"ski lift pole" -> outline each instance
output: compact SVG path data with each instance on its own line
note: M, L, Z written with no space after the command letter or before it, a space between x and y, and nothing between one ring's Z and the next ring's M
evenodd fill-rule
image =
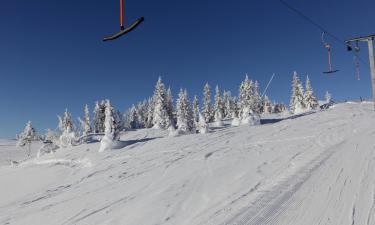
M369 55L370 63L371 72L372 86L372 90L374 105L374 109L375 107L375 65L374 58L373 43L373 39L375 38L372 38L368 40Z
M351 47L350 48L352 42L361 41L367 42L368 43L369 55L370 66L372 85L372 96L374 103L374 110L375 108L375 66L374 55L373 42L375 39L375 35L369 35L371 36L359 37L351 39L350 39L346 41L348 48L349 51L352 50Z
M274 72L266 87L261 97L263 98L265 94L268 89L268 88L275 76L275 74Z

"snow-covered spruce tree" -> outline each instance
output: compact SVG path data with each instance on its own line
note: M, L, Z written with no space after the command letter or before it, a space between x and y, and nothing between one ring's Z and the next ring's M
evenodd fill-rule
M240 117L242 117L243 112L248 106L250 109L252 102L252 81L250 81L247 74L246 75L245 80L241 82L241 84L239 90L239 97L240 113L239 111Z
M263 102L263 112L264 114L268 114L272 112L272 105L267 95L265 95Z
M304 103L307 110L314 110L318 108L319 106L318 102L315 96L314 95L310 80L308 76L306 78L306 91L304 97Z
M194 118L194 122L196 125L197 126L199 122L199 113L200 115L199 106L199 101L197 95L195 95L193 101L193 110Z
M280 104L275 102L275 100L272 105L271 113L279 113L281 111L280 108Z
M32 139L33 141L36 136L36 134L35 130L32 125L31 121L28 121L28 122L25 127L23 132L22 133L18 135L18 141L17 145L20 147L28 146L28 150L27 155L30 156L31 152L31 147Z
M115 120L117 128L118 131L120 132L124 130L125 128L125 123L122 113L118 110L113 108L113 113Z
M304 112L305 108L304 101L304 90L298 75L296 71L295 71L293 76L292 87L292 91L290 103L290 109L291 113L296 114Z
M223 126L223 114L224 110L222 98L221 97L221 93L219 88L218 85L217 85L215 89L215 103L214 107L215 113L215 126Z
M136 114L138 121L138 128L145 128L145 125L147 121L147 111L148 107L147 104L147 100L145 100L139 103L138 104L136 108Z
M151 128L153 125L153 120L154 108L154 104L153 97L151 97L148 99L147 110L147 117L146 122L145 124L146 128Z
M102 102L96 102L94 110L94 118L93 123L94 129L94 133L103 133L104 131L105 110L105 101L100 101Z
M230 118L234 118L237 117L238 119L239 111L239 103L236 97L234 95L232 98L231 104L232 104L231 108L232 110L232 114Z
M187 111L187 115L188 121L187 119L189 129L192 133L196 133L196 127L194 121L194 114L193 107L189 99L188 93L186 89L185 88L184 93L187 103L188 106Z
M54 152L59 148L60 142L59 137L57 133L50 129L47 129L45 134L43 140L44 145L40 148L39 149L36 156L38 158L46 154L50 154Z
M227 119L230 118L232 118L233 110L233 99L230 91L224 91L223 94L223 117Z
M277 112L278 108L277 110L278 105L274 100L271 104L271 113L279 113Z
M248 79L248 76L246 75L245 79L242 83L240 87L240 95L239 93L240 99L240 104L241 108L240 112L240 120L242 124L256 125L260 124L260 118L258 113L253 111L254 107L255 108L254 104L256 103L253 92L254 90L252 81Z
M84 120L84 128L83 135L86 136L91 133L92 133L91 122L90 117L90 113L88 105L86 103L84 110L85 115Z
M199 113L199 117L198 128L199 133L204 134L209 132L209 126L204 117L201 113Z
M61 133L60 140L60 145L61 147L65 147L72 146L75 138L75 135L74 128L71 115L68 111L66 108L63 118L59 117L59 128Z
M176 106L177 123L177 127L178 131L180 134L193 133L195 132L194 119L193 111L188 98L187 90L185 89L186 90L181 89L179 93L179 94Z
M145 99L143 103L142 116L142 118L143 128L147 128L148 116L149 104L149 100L147 99Z
M105 130L104 135L101 141L101 145L99 151L100 152L101 152L115 148L119 139L121 121L119 121L116 114L118 114L116 110L113 107L110 101L111 100L106 100L105 107L105 124L104 122Z
M206 85L204 87L203 94L203 98L202 113L207 123L212 122L213 118L212 119L212 114L211 97L211 92L210 87L208 83L206 83Z
M167 90L166 99L166 103L167 113L169 117L169 121L170 125L168 126L175 126L175 119L173 103L173 97L172 92L170 86Z
M234 112L232 116L232 120L231 125L234 126L239 126L241 122L240 117L240 107L241 107L239 102L238 102L236 98L234 98L233 101L234 107L233 105L234 111Z
M84 119L82 119L79 117L77 118L78 122L78 126L77 126L75 131L78 136L84 136L85 124L85 123Z
M283 112L287 110L287 106L283 103L281 103L280 106L280 112Z
M131 129L135 129L139 128L139 123L137 110L135 106L133 105L130 110L128 121L129 125Z
M167 101L165 87L162 81L161 77L160 76L155 87L154 95L153 98L154 102L153 121L153 128L160 129L167 129L169 124L170 124L170 116L168 115L167 106Z
M44 142L49 143L54 143L56 146L58 143L58 137L56 133L52 130L51 129L47 129L45 134L44 137Z

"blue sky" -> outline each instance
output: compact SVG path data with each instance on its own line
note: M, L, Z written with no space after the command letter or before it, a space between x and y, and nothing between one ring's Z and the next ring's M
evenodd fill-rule
M100 40L105 36L118 31L118 0L64 0L35 1L18 0L2 2L0 10L0 99L1 104L0 119L0 137L12 137L23 129L25 123L30 119L38 131L43 132L47 128L56 128L58 116L67 108L77 117L83 115L83 107L87 102L92 108L95 101L108 98L112 100L116 108L123 111L131 105L151 95L158 76L162 76L166 84L171 86L175 94L182 87L187 88L190 95L201 94L204 83L209 82L213 87L217 84L237 94L238 85L247 73L264 87L273 72L277 75L268 93L271 99L288 103L292 73L295 69L303 76L309 74L317 96L321 99L327 89L332 93L335 99L344 100L371 96L369 70L367 65L361 64L362 80L357 82L354 74L353 55L347 52L344 47L327 38L333 45L333 63L341 72L331 76L321 74L327 67L327 54L320 41L321 31L288 10L278 0L260 1L238 0L234 1L200 0L179 1L173 0L125 0L125 16L128 23L143 15L146 20L137 30L114 42L104 43ZM371 0L321 0L309 1L287 0L294 6L342 39L375 33L373 27L375 2ZM361 58L368 60L367 46L362 44Z

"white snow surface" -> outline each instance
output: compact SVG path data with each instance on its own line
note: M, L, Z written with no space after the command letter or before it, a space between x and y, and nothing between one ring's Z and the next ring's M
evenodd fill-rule
M58 149L56 153L30 159L13 166L5 163L10 156L17 160L24 159L15 147L10 147L16 142L4 140L0 142L0 224L44 224L53 225L78 224L165 225L219 225L264 224L303 225L327 224L334 225L351 224L370 225L375 223L375 113L371 104L338 104L335 108L287 119L274 118L263 120L264 125L232 127L228 125L206 134L195 134L170 137L167 131L148 129L127 132L121 135L124 148L98 153L100 142L62 149Z

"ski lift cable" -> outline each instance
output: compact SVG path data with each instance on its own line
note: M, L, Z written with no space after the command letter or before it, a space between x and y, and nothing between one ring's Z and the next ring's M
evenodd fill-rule
M338 43L346 47L348 46L347 43L340 38L329 31L321 25L316 22L309 17L307 16L299 10L294 7L285 1L283 0L279 0L279 2L283 4L286 7L302 18L319 29L327 35L331 37ZM369 66L368 63L359 56L358 52L353 51L353 54L364 64L368 66Z
M268 89L276 74L274 72L266 87L261 97L262 98L265 96L266 92Z

